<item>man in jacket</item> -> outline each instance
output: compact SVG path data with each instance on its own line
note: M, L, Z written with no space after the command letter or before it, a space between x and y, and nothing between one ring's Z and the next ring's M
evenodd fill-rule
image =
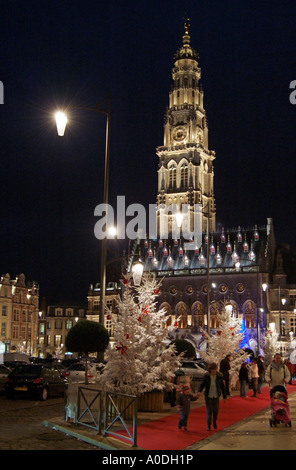
M266 371L265 378L266 381L269 385L271 390L278 385L286 387L286 385L290 380L290 373L286 365L283 363L281 355L278 352L274 357L273 361L268 367Z
M226 390L224 385L223 376L218 372L216 363L212 363L209 367L209 373L205 374L205 375L197 393L197 397L199 397L203 389L205 389L205 398L207 414L207 421L208 431L212 430L211 429L212 417L213 419L213 425L215 430L217 427L217 420L219 408L219 399L222 393L224 401L227 397Z
M230 373L231 365L230 367L231 356L229 353L225 358L221 360L220 365L220 371L223 376L224 382L225 382L226 392L227 395L230 396L229 384L230 382Z

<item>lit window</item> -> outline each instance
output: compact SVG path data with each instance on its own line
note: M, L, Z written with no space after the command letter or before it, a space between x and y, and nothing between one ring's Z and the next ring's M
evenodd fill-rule
M187 167L184 163L181 168L181 186L182 188L187 187L188 183L188 165Z
M176 187L176 168L175 166L171 166L169 169L169 188L171 189L175 189Z

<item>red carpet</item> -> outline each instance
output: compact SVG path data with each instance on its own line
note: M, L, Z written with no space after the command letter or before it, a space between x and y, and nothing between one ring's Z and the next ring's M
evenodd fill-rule
M242 398L239 396L228 398L226 402L220 401L219 413L217 423L217 430L207 431L206 416L206 407L202 406L191 410L188 421L188 431L180 430L178 428L179 415L177 414L167 416L138 426L137 435L137 443L138 447L148 450L182 450L194 443L207 437L237 422L270 406L269 387L264 387L261 394L256 397L250 397L252 391L248 392L248 398ZM295 387L288 385L288 393L295 391ZM202 396L197 400L201 400L204 404L204 397Z

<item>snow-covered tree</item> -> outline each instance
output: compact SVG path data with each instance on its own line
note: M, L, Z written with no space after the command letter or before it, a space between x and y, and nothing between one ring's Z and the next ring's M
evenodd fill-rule
M264 362L267 366L271 363L276 352L278 352L279 348L278 338L278 334L274 328L270 328L270 329L266 331L264 339L263 351L264 353Z
M242 363L247 361L250 355L241 348L241 344L244 338L244 334L241 328L241 320L232 315L232 307L224 304L222 306L221 313L217 313L217 320L218 326L215 334L208 334L208 332L203 330L202 334L206 343L206 351L202 350L198 350L201 357L209 364L214 362L219 366L222 359L224 359L228 354L232 355L230 376L231 385L235 384L238 378L238 373Z
M138 396L147 391L171 389L173 384L174 372L180 364L173 345L168 346L168 329L164 328L168 318L165 309L158 310L156 299L159 294L160 284L152 275L145 274L139 287L134 287L127 276L123 281L123 296L117 300L117 308L118 312L115 316L110 310L108 314L114 322L114 333L115 345L109 346L105 356L107 361L101 376L101 382L110 390L116 390L122 393L131 394Z
M63 348L61 346L57 346L54 353L54 357L59 360L63 358L64 357Z

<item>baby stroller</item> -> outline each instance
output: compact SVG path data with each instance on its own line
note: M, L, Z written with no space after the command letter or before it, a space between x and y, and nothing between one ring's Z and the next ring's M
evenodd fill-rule
M271 410L270 427L275 426L280 423L284 423L287 428L287 426L291 427L290 412L287 396L287 392L284 386L276 386L270 391L271 401Z

